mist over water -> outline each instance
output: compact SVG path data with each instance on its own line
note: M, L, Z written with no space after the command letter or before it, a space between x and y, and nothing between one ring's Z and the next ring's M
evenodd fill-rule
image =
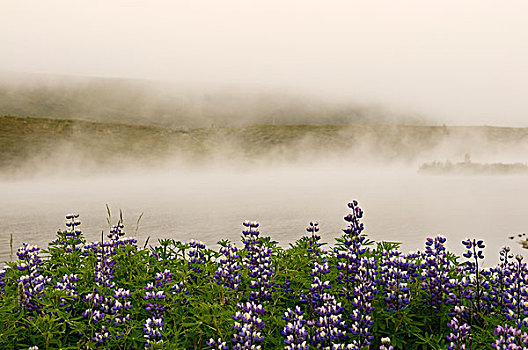
M5 15L0 25L0 41L4 54L0 56L0 67L6 71L108 77L139 78L172 81L184 84L211 85L265 86L274 90L284 87L295 91L306 90L315 94L362 103L374 102L431 115L448 124L469 125L507 125L526 126L528 82L528 34L526 16L528 4L520 0L499 3L479 0L428 2L414 0L392 3L381 1L339 0L318 1L272 0L257 2L196 0L192 1L175 0L94 2L55 0L46 1L2 1L0 8Z
M271 113L276 106L263 104L264 108L255 112L261 98L220 95L191 100L186 113L180 113L173 103L168 108L174 115L156 114L156 108L144 108L153 116L127 115L126 104L135 100L126 82L93 80L89 84L92 97L103 96L116 88L118 94L107 98L111 105L92 110L98 101L76 93L62 106L59 102L73 86L29 89L15 93L18 103L6 97L0 106L22 106L28 113L76 111L95 115L90 121L65 120L58 114L49 119L1 118L6 147L1 154L10 157L0 169L0 260L9 260L9 240L12 233L14 251L24 242L46 246L63 226L65 213L75 212L81 214L82 228L87 240L99 240L103 231L108 232L106 204L110 206L115 224L122 208L128 235L136 235L141 246L149 236L151 245L164 238L186 241L197 238L214 247L221 238L239 242L242 221L259 220L262 232L286 247L305 234L305 228L311 220L319 220L323 240L332 244L346 226L344 219L349 201L357 199L365 212L366 232L371 239L401 242L404 251L423 249L425 237L441 234L448 237L447 247L457 253L462 252L461 239L480 238L487 242L486 264L497 263L499 248L509 244L514 251L524 253L517 243L507 237L525 231L527 224L523 201L528 195L528 182L525 176L424 176L416 174L420 163L436 161L462 161L468 152L475 162L527 162L528 130L520 128L466 127L407 125L404 119L360 109L343 120L331 110L318 119L323 108L316 108L302 99L293 101L276 97L285 109L283 114ZM200 127L191 127L196 115L205 116ZM246 110L253 110L253 114L237 121ZM136 233L136 219L144 213ZM209 124L218 117L221 125ZM26 98L35 103L22 103Z
M486 262L497 260L498 251L505 243L520 252L518 244L506 237L526 231L524 198L528 195L528 179L522 176L421 176L416 173L421 163L439 161L461 162L467 152L477 163L524 163L528 161L527 97L528 89L527 2L444 1L433 4L415 0L398 3L353 0L240 2L230 0L86 2L55 0L46 3L28 0L0 4L4 18L0 23L0 45L7 54L0 55L0 258L9 259L9 236L13 234L14 250L24 241L45 246L62 226L65 213L80 213L86 238L97 241L107 228L105 204L111 206L114 223L122 208L128 235L137 235L141 244L150 236L150 244L163 237L186 241L195 238L214 246L221 238L239 242L242 220L259 220L263 232L286 246L300 237L310 220L319 220L323 241L332 242L345 226L346 203L356 198L365 211L366 233L374 240L399 241L404 250L423 249L425 237L446 234L448 248L460 253L462 238L480 237L488 242ZM144 213L136 233L136 219Z
M401 242L404 251L423 249L425 237L443 234L448 238L447 248L455 252L462 252L461 239L476 237L487 241L486 264L497 263L499 248L509 244L514 251L523 252L516 242L508 239L511 234L524 232L528 224L523 202L528 195L528 180L522 176L419 176L415 169L400 167L362 167L352 163L339 165L315 162L310 164L259 169L212 168L207 170L172 170L124 175L8 181L0 182L0 207L0 260L9 260L9 235L13 234L15 252L23 241L44 246L54 238L56 230L63 227L64 214L75 211L81 215L83 233L90 240L100 240L101 231L108 232L105 204L111 208L113 223L119 218L119 209L123 210L127 235L136 236L141 246L150 235L150 245L165 237L185 241L195 238L213 247L221 238L239 242L242 222L247 219L260 221L262 233L271 237L285 247L305 234L305 228L311 220L319 220L323 240L332 243L346 225L343 218L348 212L347 203L356 198L365 212L366 232L371 239ZM136 233L136 221L142 212L143 216Z

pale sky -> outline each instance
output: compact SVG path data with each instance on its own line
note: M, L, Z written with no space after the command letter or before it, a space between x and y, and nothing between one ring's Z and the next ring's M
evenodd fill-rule
M483 0L427 1L284 0L213 0L84 1L70 0L0 0L0 70L20 72L112 77L141 78L172 81L183 84L228 85L296 90L326 97L368 103L373 102L422 113L449 124L480 124L528 126L528 1L487 1Z

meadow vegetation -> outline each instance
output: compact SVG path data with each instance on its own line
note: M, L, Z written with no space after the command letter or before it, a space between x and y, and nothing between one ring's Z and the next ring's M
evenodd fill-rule
M238 126L174 127L89 121L85 120L0 116L0 176L22 177L34 174L46 165L52 172L64 166L64 160L69 158L69 171L92 172L115 171L117 162L122 166L133 164L139 167L163 165L175 160L187 164L203 164L215 159L223 163L251 163L261 159L266 164L285 162L291 163L324 159L351 159L362 164L410 164L417 168L419 163L445 159L451 154L453 162L461 159L465 153L471 153L478 161L479 155L498 153L515 154L521 152L528 139L528 128L470 127L407 125L375 125L369 124L339 125L334 124L306 125L256 125ZM84 161L75 163L79 158Z
M18 259L0 271L0 347L4 349L141 349L485 349L524 349L528 347L528 289L527 267L521 255L513 256L507 246L500 251L500 264L490 268L481 267L485 246L483 241L471 238L462 242L466 253L458 257L445 250L446 239L441 236L427 238L423 250L405 253L400 251L397 243L371 241L363 232L363 211L354 200L348 206L350 211L344 218L346 225L341 236L330 246L322 244L317 222L310 222L303 237L286 249L259 232L259 223L245 221L242 226L241 245L224 240L219 242L219 250L210 249L199 241L181 242L168 239L151 246L126 235L122 217L113 226L109 217L109 231L96 242L85 242L78 214L66 215L66 228L44 249L24 243L16 252Z

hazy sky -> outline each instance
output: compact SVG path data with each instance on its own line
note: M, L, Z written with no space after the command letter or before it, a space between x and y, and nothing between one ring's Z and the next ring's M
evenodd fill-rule
M0 70L59 74L143 78L198 84L224 84L297 90L359 102L376 102L433 116L446 123L467 124L528 125L528 1L441 1L267 0L263 1L235 0L142 1L0 0Z

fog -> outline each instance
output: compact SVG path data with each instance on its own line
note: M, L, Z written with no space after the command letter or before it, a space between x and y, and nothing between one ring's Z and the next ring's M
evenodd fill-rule
M374 240L400 241L405 251L423 249L423 241L428 236L443 234L448 238L448 248L460 253L460 241L468 237L479 237L487 241L486 264L497 262L499 248L509 244L517 253L522 249L507 237L527 231L524 199L528 194L528 183L525 176L462 176L449 174L441 176L418 175L420 163L438 160L462 161L469 152L474 162L526 162L528 147L528 130L516 128L360 124L274 125L207 127L156 127L131 124L106 124L101 122L71 121L3 117L0 125L15 124L4 140L14 140L13 152L1 153L13 159L3 162L0 173L0 260L9 260L9 240L12 233L15 249L25 240L45 247L62 225L63 217L68 212L80 212L87 239L98 239L102 230L107 230L105 204L111 207L115 222L119 208L124 210L127 234L137 236L142 245L149 236L152 244L163 237L186 241L193 238L201 240L214 247L219 239L238 241L242 222L247 219L258 220L262 226L262 232L286 247L300 237L309 221L320 220L324 241L332 243L346 225L342 218L347 213L346 202L358 199L365 211L366 233ZM136 221L142 212L144 216L136 230ZM3 142L3 152L10 147L9 142Z
M282 88L267 88L261 87L243 88L232 86L215 87L200 85L189 85L151 80L112 78L101 78L59 75L0 72L0 114L5 115L87 120L109 122L145 124L163 126L212 126L268 124L338 124L363 123L386 124L402 123L409 124L428 124L436 122L410 110L399 110L386 105L345 101L336 101L326 97Z
M110 205L115 223L119 209L123 209L127 234L137 236L142 245L149 236L152 244L163 237L186 241L195 237L214 247L219 239L239 240L241 224L245 219L258 220L262 226L262 232L286 247L300 237L309 221L320 220L324 241L332 243L346 225L342 218L347 212L346 202L357 198L365 211L366 233L374 240L400 241L405 251L422 249L425 237L440 234L448 238L448 248L461 253L459 242L467 237L479 237L487 241L486 264L497 262L499 248L508 244L517 252L521 252L520 245L507 238L526 231L527 223L523 202L528 194L526 176L504 175L499 176L421 175L417 173L419 164L433 160L459 162L469 152L474 162L526 162L528 147L528 130L505 128L384 125L318 125L314 131L307 132L295 125L262 126L267 132L252 127L198 128L212 132L193 148L183 150L185 143L148 143L145 133L138 144L125 143L128 150L122 148L121 142L137 132L122 130L124 139L111 134L110 141L73 123L78 130L70 139L60 140L56 133L48 149L42 140L28 158L2 171L0 207L0 260L9 258L9 237L13 234L15 250L24 240L45 246L63 224L63 216L69 212L80 212L87 239L99 239L101 230L107 230L105 204ZM137 230L136 221L142 212L143 216Z
M486 263L496 263L499 248L507 244L520 253L521 247L507 237L527 231L523 200L528 196L526 176L421 175L416 172L422 163L437 161L461 162L467 153L475 163L527 163L528 146L528 31L526 2L457 1L429 2L337 1L200 1L23 1L0 1L0 49L0 260L9 259L9 240L12 233L15 248L25 241L45 246L61 226L66 213L79 212L87 239L97 239L106 228L106 203L111 207L114 221L123 208L127 233L138 237L140 244L166 237L184 241L196 238L213 247L222 238L238 241L243 219L259 220L263 231L285 247L300 237L310 220L319 220L324 241L330 242L342 232L347 202L356 198L365 211L366 232L371 239L401 242L404 251L422 249L425 237L443 233L448 239L448 248L460 253L462 238L479 237L487 241ZM143 213L139 226L135 221Z
M510 244L515 252L520 252L521 248L507 236L524 232L527 224L523 201L528 194L526 178L514 176L491 177L431 176L420 176L409 169L394 167L376 169L360 167L352 163L340 165L307 164L303 166L286 166L255 170L237 171L227 169L187 172L180 169L149 175L129 173L126 177L111 175L86 178L69 178L8 182L0 182L2 212L0 218L3 233L0 238L0 258L9 260L9 233L13 234L15 249L24 241L45 245L63 225L63 214L74 211L81 214L82 229L88 239L98 240L102 230L108 231L105 203L111 207L113 222L117 221L119 209L123 210L127 234L138 238L140 244L144 244L147 238L152 245L161 237L185 241L196 237L214 248L220 238L239 242L242 221L247 219L258 220L261 224L261 231L286 247L304 234L304 229L311 220L319 220L324 241L332 243L346 225L343 217L348 213L347 202L357 197L365 213L366 232L371 239L403 242L404 251L423 249L425 237L442 234L448 238L447 247L457 253L462 252L461 240L467 237L478 237L486 241L486 265L496 263L498 259L498 248ZM135 223L142 212L143 216L137 230Z
M415 0L402 2L333 0L327 1L196 1L75 1L53 0L44 2L30 1L1 1L0 10L4 15L0 27L0 68L5 71L107 77L153 79L203 87L236 87L241 90L259 88L275 91L282 89L321 96L339 101L380 105L433 117L441 123L463 125L482 125L526 126L527 106L524 99L528 92L528 25L525 19L528 4L522 0L503 3L481 0L429 2Z
M416 172L421 164L436 161L462 162L467 153L475 163L528 163L528 129L496 127L460 127L452 126L352 124L345 125L325 124L303 125L261 125L186 127L156 127L140 125L92 122L71 120L35 119L3 117L0 122L6 125L12 125L4 134L3 147L0 151L0 179L15 179L81 177L114 174L155 174L174 171L194 171L227 170L237 172L249 170L268 170L276 167L312 165L326 167L349 165L377 168L400 167Z

